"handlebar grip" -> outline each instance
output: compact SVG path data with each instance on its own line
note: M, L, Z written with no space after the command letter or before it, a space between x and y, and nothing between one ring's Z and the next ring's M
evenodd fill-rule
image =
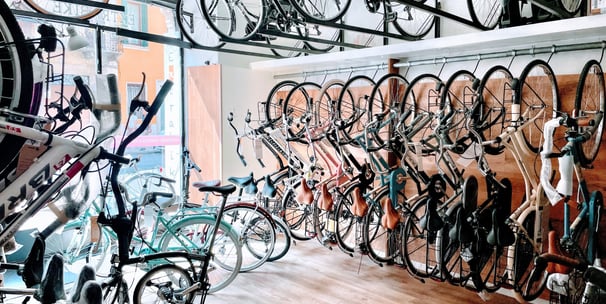
M89 91L87 87L84 83L82 78L79 76L75 76L73 79L78 91L79 91L81 96L80 101L84 103L88 109L92 109L92 98Z
M251 112L249 111L248 110L245 118L245 121L246 123L250 123L251 121Z
M168 93L172 87L174 83L170 80L166 80L159 91L154 100L148 111L148 115L152 116L156 115L160 107L164 101Z

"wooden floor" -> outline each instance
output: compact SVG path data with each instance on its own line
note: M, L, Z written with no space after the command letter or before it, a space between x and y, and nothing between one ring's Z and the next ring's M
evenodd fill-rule
M343 303L400 303L423 304L438 303L442 304L455 303L517 303L513 298L500 294L493 294L491 299L485 302L474 292L448 284L429 280L424 283L412 278L405 269L395 266L380 267L364 256L349 257L336 248L331 251L321 246L315 241L298 242L284 258L278 261L266 264L251 272L240 274L230 286L208 297L206 302L215 304L228 303L326 303L334 304Z

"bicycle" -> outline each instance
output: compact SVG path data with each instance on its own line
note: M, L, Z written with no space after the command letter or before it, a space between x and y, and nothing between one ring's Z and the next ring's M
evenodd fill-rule
M306 49L320 51L327 51L333 47L333 43L341 38L341 33L337 29L317 24L308 24L305 20L318 20L322 22L331 22L340 19L346 11L351 1L340 3L322 0L293 1L271 0L243 0L232 3L222 0L203 0L202 5L202 10L207 23L218 35L226 41L264 41L270 44L279 37L283 37L287 39L280 39L280 43L285 45L286 53L280 53L281 49L272 48L273 54L283 57L294 57L299 55ZM306 41L300 41L303 36Z
M214 217L214 222L210 227L191 231L196 234L204 234L202 254L200 269L197 274L191 262L186 269L174 264L166 264L155 267L142 276L137 283L133 293L134 303L148 303L150 299L160 300L169 303L191 303L194 297L201 293L200 303L204 303L207 295L212 285L209 281L208 274L214 270L210 267L214 256L214 245L220 225L223 225L222 220L224 209L228 196L236 190L236 187L232 185L214 186L200 187L199 191L216 193L222 196L222 200ZM204 231L207 229L211 231Z
M559 247L569 258L579 261L591 266L597 258L597 246L598 238L597 234L603 206L603 196L599 190L590 191L582 173L582 167L590 164L582 162L581 156L584 152L582 146L604 122L604 112L598 111L593 118L581 117L571 117L567 115L552 120L545 124L545 142L541 156L543 163L541 174L541 183L551 204L564 203L564 232L560 240ZM548 274L546 270L547 263L554 259L552 254L540 255L530 276L529 283L545 287ZM554 129L560 126L566 127L566 145L558 152L553 152L553 137ZM577 189L579 214L571 222L569 202L573 191L573 171L578 183ZM558 158L560 179L556 188L551 184L548 177L551 171L551 158ZM564 294L569 300L577 301L580 295L576 294ZM557 252L557 248L550 248L550 252ZM578 291L583 289L580 285Z
M12 0L11 7L19 9L21 4L24 2L28 7L41 14L48 15L67 16L78 19L84 20L88 20L96 16L102 12L103 8L111 8L115 6L109 4L109 0L87 0L82 3L73 3L61 1L47 0Z
M571 18L583 10L583 1L579 0L543 0L521 1L516 0L500 1L491 0L489 1L468 0L467 4L472 20L486 29L492 29L499 25L502 27L515 26L565 18ZM527 14L530 9L530 15Z

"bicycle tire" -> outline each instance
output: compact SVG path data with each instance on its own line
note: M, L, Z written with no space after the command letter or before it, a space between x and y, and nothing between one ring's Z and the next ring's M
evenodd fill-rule
M313 115L313 108L309 107L313 105L313 101L318 99L319 93L321 86L314 82L307 81L298 84L289 92L284 103L283 114L288 122L288 132L290 137L294 138L303 139L305 132L305 123L304 118L309 115Z
M196 46L200 46L216 48L220 48L226 44L220 40L219 36L208 24L203 14L200 0L177 0L176 5L176 20L181 32L186 38L189 41Z
M292 237L296 240L304 241L309 240L315 236L312 214L313 216L313 206L309 206L304 204L299 203L296 199L296 193L293 189L289 189L284 196L281 209L283 213L282 217L288 226Z
M339 128L339 134L344 138L339 142L351 144L355 146L359 146L357 142L352 139L362 132L368 121L367 111L370 96L376 84L374 80L370 77L365 75L356 75L348 79L344 84L337 101L336 110L338 118L343 123Z
M400 243L402 239L403 225L400 221L394 230L389 230L381 225L381 220L384 214L381 204L390 196L390 189L385 189L372 198L367 216L364 219L364 226L362 230L365 246L368 250L369 257L376 263L380 265L383 263L393 263L397 257L401 256L401 247ZM406 196L401 192L397 192L398 200L397 204L406 204Z
M430 257L435 255L435 251L430 247L437 239L437 234L431 234L420 225L421 218L425 215L427 207L427 203L426 198L418 201L412 206L410 214L405 223L402 244L402 252L407 269L414 277L426 278L437 271L440 263L434 260L434 264L430 264Z
M96 275L100 277L107 277L110 275L111 267L111 255L113 252L117 252L117 244L116 240L113 240L109 232L103 228L100 229L101 235L100 241L95 243L91 243L88 247L89 248L88 253L86 257L86 263L92 266L95 270Z
M312 216L315 234L315 238L325 247L332 248L331 245L336 242L336 236L334 236L336 225L334 220L331 216L332 210L325 210L321 209L318 205L318 200L315 199L313 209L313 216Z
M400 106L404 99L405 93L409 85L408 81L404 77L397 73L390 73L385 75L378 80L370 95L368 106L368 121L375 121L377 114L385 113L386 110L391 109L399 110ZM365 143L368 150L376 150L385 145L390 138L393 132L393 121L378 122L383 126L370 132L369 141Z
M39 13L46 15L60 16L85 20L91 19L101 13L102 9L91 6L70 3L61 1L43 0L25 0L26 4ZM92 1L108 4L110 0L89 0ZM72 12L76 12L76 14L71 14ZM75 8L68 6L76 6Z
M524 300L531 301L537 298L543 291L545 287L547 279L545 275L540 281L532 281L530 280L534 266L534 260L538 254L534 250L532 242L528 239L526 234L517 234L517 235L514 245L510 247L508 255L513 259L513 276L509 279L513 280L513 288L515 292L519 293ZM535 227L535 218L536 214L534 210L528 213L521 221L521 224L530 236L534 235Z
M297 82L290 80L285 80L278 83L271 89L269 94L264 104L265 122L266 125L275 129L280 128L283 122L282 120L284 109L283 111L284 103L285 99L288 94L297 84Z
M156 201L158 205L167 206L175 202L177 198L177 194L174 187L174 183L163 180L165 176L159 173L146 171L148 172L138 172L130 176L126 177L126 175L120 176L126 178L120 183L124 187L129 198L137 201L138 202L143 202L145 194L152 192L167 193L171 193L173 196L169 198L165 197L157 197Z
M224 211L223 220L231 225L231 227L237 231L242 245L242 260L240 272L247 272L256 269L265 263L271 255L274 249L276 238L275 224L269 213L257 206L251 204L235 203L226 206Z
M514 100L519 102L521 119L525 122L531 119L535 119L529 127L523 128L522 132L528 149L536 153L541 149L542 139L542 135L544 123L557 116L557 112L560 108L560 103L557 83L554 72L551 67L546 61L539 59L535 59L526 65L519 78L518 85L514 93L515 97Z
M434 26L435 20L435 16L429 12L417 8L413 5L403 4L399 2L384 1L384 5L389 8L391 14L395 13L396 18L392 22L396 30L401 34L411 39L419 39L425 37L431 30ZM431 0L428 4L425 0L414 0L416 2L430 6L435 7Z
M577 87L575 100L574 113L577 117L586 117L592 120L599 113L605 114L606 108L606 90L603 71L599 62L595 60L590 60L584 66L580 75ZM603 135L605 118L606 117L602 116L602 121L594 121L594 125L590 127L594 130L591 137L587 140L582 142L579 157L582 166L588 167L594 161L598 154ZM578 132L582 132L585 127L578 127L574 129Z
M235 279L240 270L242 263L242 246L239 242L239 237L236 231L225 222L221 222L219 231L217 233L214 246L212 251L214 256L209 267L208 278L211 285L208 293L213 293L226 287ZM206 234L210 232L215 223L214 217L203 215L195 215L191 216L187 216L170 225L170 228L161 236L160 243L160 249L164 251L185 250L183 243L188 245L187 251L196 253L200 253L204 251L204 247L207 241ZM178 236L180 237L174 243L170 243Z
M461 285L469 279L471 275L471 270L468 264L464 262L461 254L462 248L460 240L451 238L450 231L456 221L456 217L459 212L463 212L463 202L457 203L447 210L446 215L445 225L438 233L438 237L439 243L435 245L440 251L435 255L440 259L441 278L454 285Z
M118 283L117 281L110 284L102 283L102 304L127 304L129 301L128 290L128 286L124 278L120 278L120 280Z
M307 44L303 41L304 37L297 39L283 38L275 36L270 36L265 38L265 42L270 46L270 51L278 57L283 58L291 58L298 57L302 55L307 53ZM274 47L270 45L286 47L290 48L290 49ZM297 35L301 35L298 31Z
M507 115L506 111L513 102L513 91L512 86L513 76L509 70L503 66L497 65L492 67L485 73L476 90L478 95L478 102L480 106L477 113L473 113L474 125L484 141L492 140L503 133L506 127ZM500 143L485 145L485 150L491 154L497 154L505 148Z
M446 115L450 116L448 126L448 131L445 135L447 140L451 143L456 143L467 134L467 118L476 101L476 93L474 88L476 84L477 79L472 72L465 70L458 70L450 76L445 85L443 94L441 94L441 103ZM456 150L451 151L460 153L465 152Z
M358 244L357 243L361 236L358 236L357 228L358 224L356 218L351 210L353 203L353 191L361 184L354 184L349 186L343 193L337 192L337 196L335 206L335 227L337 244L341 251L349 255L353 254Z
M313 111L311 124L315 127L311 135L312 137L312 141L315 141L325 137L326 134L332 131L334 122L338 115L336 105L337 105L337 101L341 93L344 86L344 81L337 79L333 79L323 84L318 95L319 99L315 100L312 105Z
M335 22L345 15L351 3L351 0L340 1L318 0L292 0L288 2L293 5L298 12L307 20L323 22Z
M412 106L413 112L415 116L424 113L435 113L436 117L442 112L441 96L444 85L440 78L435 75L426 73L416 77L410 82L403 99L402 105L406 107ZM437 119L435 117L432 122L428 123L422 130L415 132L410 140L414 142L420 142L432 134L437 123ZM401 113L407 110L406 108L402 108Z
M280 217L274 216L274 221L276 225L276 243L273 251L271 255L267 261L271 262L279 260L285 256L289 251L291 247L292 241L291 234L289 229L287 225Z
M225 0L202 0L202 11L208 25L222 38L228 41L231 40L245 41L253 39L256 40L260 39L258 35L259 30L265 21L265 6L262 0L247 0L238 2L240 5L236 8L232 7L230 3Z
M500 19L503 13L502 1L498 0L484 1L486 0L467 0L467 5L470 16L474 24L479 26L483 30L490 30L495 28L500 23Z
M163 264L153 268L143 275L138 281L133 293L133 304L143 304L150 303L153 299L155 303L181 303L185 304L192 303L194 298L194 294L189 292L186 296L174 294L180 292L192 286L194 283L188 271L178 266L171 264Z
M1 75L0 108L10 109L17 112L28 114L37 115L40 105L40 98L32 99L34 90L41 94L42 87L41 83L34 88L31 58L29 50L30 45L26 42L20 26L7 4L4 1L0 6L0 43L7 43L8 45L0 49L0 73ZM17 157L25 139L21 137L3 134L0 134L0 145L3 151L3 156L0 160L0 180L7 181L7 177L12 174L17 166ZM33 126L33 121L29 120L15 122L29 126Z

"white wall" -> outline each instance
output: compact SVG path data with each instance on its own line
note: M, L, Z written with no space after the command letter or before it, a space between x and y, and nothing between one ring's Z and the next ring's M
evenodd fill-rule
M242 150L249 167L244 167L236 153L236 137L234 132L229 125L226 118L230 112L234 112L234 123L239 132L243 130L244 126L244 119L248 110L252 112L253 125L256 125L256 121L259 117L257 113L257 103L265 100L275 82L270 73L254 72L247 68L244 68L225 64L221 66L222 72L222 136L221 159L222 165L222 169L221 176L224 181L229 177L234 176L245 176L254 171L255 178L260 178L265 173L271 172L271 156L266 152L267 158L268 168L262 168L255 159L255 154L253 153L251 140L242 139Z

